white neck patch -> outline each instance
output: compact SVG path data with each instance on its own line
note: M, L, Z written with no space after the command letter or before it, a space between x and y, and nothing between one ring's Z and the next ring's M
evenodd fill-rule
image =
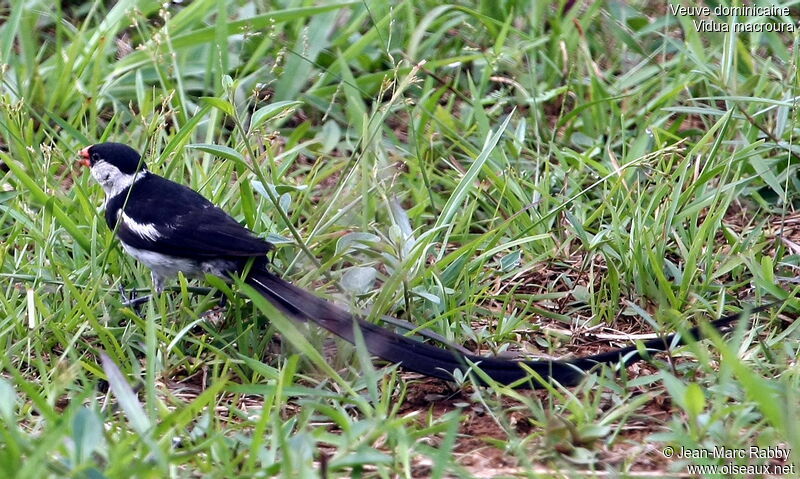
M105 193L107 201L124 191L137 181L145 176L148 173L145 169L134 174L127 174L122 172L115 166L103 160L98 160L91 168L91 174L96 181L101 185Z

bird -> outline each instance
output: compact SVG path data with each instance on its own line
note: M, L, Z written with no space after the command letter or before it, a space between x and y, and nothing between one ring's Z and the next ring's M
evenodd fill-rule
M675 333L604 353L568 359L516 360L470 354L451 348L439 347L399 334L368 321L270 272L267 254L275 247L242 225L226 212L192 189L151 172L141 156L134 148L122 143L104 142L80 149L78 162L88 168L105 193L104 216L108 227L115 232L124 251L150 269L155 293L163 293L165 282L182 272L186 277L202 278L209 274L230 282L239 277L285 315L299 321L310 321L352 344L361 337L368 353L417 373L446 381L469 375L481 386L495 383L521 389L538 389L554 383L575 387L590 373L602 365L626 366L649 357L650 352L662 351L705 338L699 326L682 334ZM746 314L735 313L710 322L712 329L723 332ZM777 302L749 308L750 315L776 306ZM471 374L476 366L483 374Z

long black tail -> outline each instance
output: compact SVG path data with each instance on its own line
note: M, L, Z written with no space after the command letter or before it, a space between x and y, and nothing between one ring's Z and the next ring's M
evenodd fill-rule
M249 284L274 305L290 317L301 320L310 320L327 330L351 343L356 343L356 329L360 330L366 348L369 353L388 361L400 364L405 368L425 375L451 381L455 371L467 372L472 362L494 381L507 385L529 378L516 386L520 388L541 388L542 383L532 378L527 368L535 372L545 381L555 381L566 386L577 385L587 372L601 364L619 364L626 366L644 358L636 345L600 354L569 360L514 361L466 354L437 347L403 336L353 316L348 312L286 281L262 268L255 268L245 280ZM704 337L699 327L694 327L683 336L676 334L643 342L646 351L664 351L676 344L685 344L692 338L696 340ZM723 331L743 316L737 313L713 321L709 324L718 331ZM775 307L777 302L753 308L749 313L755 313Z

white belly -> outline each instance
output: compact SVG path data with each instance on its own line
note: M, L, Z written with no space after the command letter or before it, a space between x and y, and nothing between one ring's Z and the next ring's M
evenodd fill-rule
M129 254L149 268L157 276L163 279L170 278L176 276L179 271L184 273L187 276L203 276L204 271L201 263L193 260L158 253L146 250L134 248L122 242L123 249Z

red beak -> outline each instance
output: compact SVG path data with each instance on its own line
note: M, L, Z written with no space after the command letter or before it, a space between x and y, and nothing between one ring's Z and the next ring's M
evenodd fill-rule
M90 146L80 150L79 154L80 158L78 161L78 163L86 167L91 167L90 157L89 150L92 147Z

